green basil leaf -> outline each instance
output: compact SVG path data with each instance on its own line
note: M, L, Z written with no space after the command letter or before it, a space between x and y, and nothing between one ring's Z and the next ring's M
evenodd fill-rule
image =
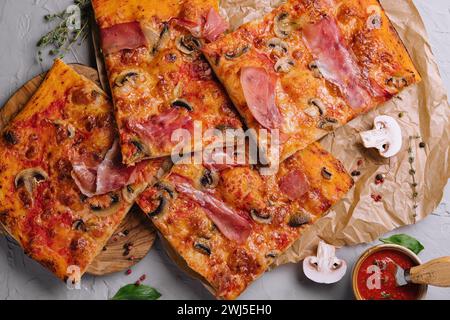
M161 294L155 289L149 286L133 284L129 284L119 289L119 290L114 296L111 300L156 300L160 298Z
M392 236L388 238L380 238L380 239L383 243L394 244L400 245L409 249L415 253L416 255L424 249L424 246L416 239L408 235L404 234L398 234Z

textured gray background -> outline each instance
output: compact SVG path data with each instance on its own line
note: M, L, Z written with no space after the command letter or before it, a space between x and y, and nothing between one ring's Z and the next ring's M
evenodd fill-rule
M96 277L86 276L83 280L81 290L69 290L39 265L23 255L22 251L15 244L4 237L0 236L0 299L109 299L122 285L134 282L142 273L147 275L146 282L159 289L165 299L212 299L211 295L196 281L189 278L169 260L158 244L143 261L133 268L133 272L129 277L121 273L104 277ZM0 0L0 68L0 105L4 104L10 95L14 93L24 82L52 66L49 58L40 66L35 60L35 44L39 38L49 27L43 23L42 18L45 14L64 9L72 0ZM245 299L351 299L350 271L340 283L326 286L314 284L305 278L299 265L292 264L280 267L266 274L252 285L240 298ZM425 22L433 49L448 93L450 90L450 0L415 0ZM443 255L450 255L450 188L447 184L444 200L438 208L430 217L416 225L399 230L420 239L426 249L419 255L424 261ZM76 48L65 58L65 62L77 62L94 65L94 59L89 44ZM346 260L350 268L362 251L373 244L340 249L337 254ZM428 299L450 299L450 289L429 288Z

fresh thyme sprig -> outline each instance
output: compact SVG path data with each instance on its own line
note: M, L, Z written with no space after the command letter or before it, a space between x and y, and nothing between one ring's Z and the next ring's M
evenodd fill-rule
M417 215L416 210L418 206L418 198L419 194L417 190L418 186L418 183L415 176L416 172L414 165L415 159L414 155L413 146L417 140L421 138L418 134L414 136L410 136L409 139L408 156L409 154L408 161L410 166L409 173L412 178L412 183L410 184L412 191L413 208L414 212L413 217L415 219Z
M79 29L71 30L68 25L76 23L72 18L72 14L66 10L53 14L48 14L44 16L44 21L48 23L57 22L55 28L40 38L37 44L38 51L37 54L37 58L41 63L43 60L43 54L46 50L50 56L62 58L73 46L77 42L80 44L87 38L88 34L91 10L90 0L74 0L74 5L78 6L81 14L81 24Z

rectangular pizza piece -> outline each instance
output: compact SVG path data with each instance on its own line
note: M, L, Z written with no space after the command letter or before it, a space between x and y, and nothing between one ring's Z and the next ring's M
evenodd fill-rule
M299 152L282 163L279 172L274 175L261 175L257 169L247 165L225 164L218 165L212 162L202 165L178 164L174 166L168 176L141 194L137 202L144 211L148 215L170 245L184 260L189 267L210 286L215 295L222 299L235 299L253 281L264 273L273 261L296 241L307 226L313 223L345 195L353 185L353 181L340 162L322 148L316 142L309 147Z
M150 183L154 183L165 159L142 162L135 167L125 167L121 162L117 139L117 132L112 112L113 107L105 93L94 83L80 75L58 59L39 88L24 108L1 133L0 142L0 222L6 230L23 248L26 253L60 278L65 279L78 271L80 276L101 250L127 213L138 194Z
M218 94L219 88L216 83L211 68L199 51L202 44L199 38L214 39L226 26L217 12L217 1L208 0L160 1L128 1L94 0L93 5L100 32L101 45L104 56L115 108L116 120L119 128L124 164L131 165L143 159L154 158L170 155L181 140L172 141L172 135L181 128L193 138L196 127L201 134L210 129L236 128L241 126L241 122L231 108L231 103ZM214 142L214 138L202 136L201 143L194 144L191 138L186 142L188 146L185 150L193 151ZM210 22L214 20L214 29Z
M394 28L377 0L291 0L261 19L246 24L215 42L206 45L202 50L248 126L255 129L280 130L281 155L284 159L359 115L372 109L396 95L405 88L420 81L420 77Z

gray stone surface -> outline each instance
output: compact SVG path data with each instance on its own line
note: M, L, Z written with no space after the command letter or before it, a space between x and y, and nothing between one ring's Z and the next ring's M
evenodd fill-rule
M146 274L148 283L159 289L163 295L162 299L212 299L211 295L196 281L189 278L171 262L158 244L143 261L133 268L133 273L129 276L120 273L104 277L94 277L88 276L83 279L81 290L69 290L48 272L23 254L18 246L4 237L0 237L0 299L109 299L122 285L134 282L141 274ZM0 50L0 105L4 104L8 97L27 80L50 67L52 59L48 59L40 66L35 60L35 44L39 38L49 27L42 22L43 15L65 7L70 4L71 0L0 0L0 39L2 44ZM299 265L292 264L280 267L266 274L257 281L242 295L241 299L351 299L350 271L342 281L334 285L318 285L306 280ZM450 0L415 0L426 24L430 39L447 91L450 91ZM406 227L399 230L420 239L426 249L419 255L424 261L444 255L450 255L450 188L447 184L444 200L430 217L414 226ZM66 62L77 62L94 65L94 61L89 44L76 48L64 58ZM350 268L362 251L373 244L342 248L337 255L347 260ZM428 299L450 299L450 289L430 288Z

